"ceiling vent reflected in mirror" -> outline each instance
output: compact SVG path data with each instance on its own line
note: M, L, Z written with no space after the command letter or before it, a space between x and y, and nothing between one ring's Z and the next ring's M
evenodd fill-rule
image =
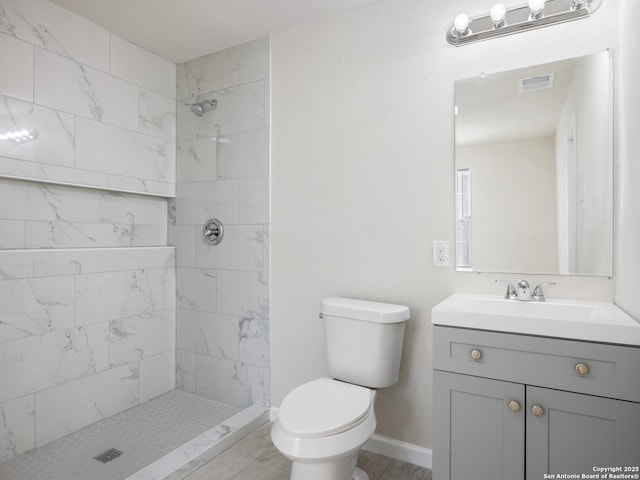
M548 73L548 74L529 76L531 77L521 78L518 80L519 92L524 93L537 90L541 90L551 88L553 87L555 74L553 73Z

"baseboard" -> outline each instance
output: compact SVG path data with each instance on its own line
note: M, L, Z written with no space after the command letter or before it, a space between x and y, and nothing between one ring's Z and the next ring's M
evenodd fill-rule
M425 468L432 469L432 450L427 448L404 442L380 435L374 434L363 448L368 451ZM276 420L280 409L272 406L269 413L269 417L272 422Z
M432 450L412 444L404 442L380 435L374 434L371 439L367 442L363 448L368 451L402 461L425 468L432 469Z

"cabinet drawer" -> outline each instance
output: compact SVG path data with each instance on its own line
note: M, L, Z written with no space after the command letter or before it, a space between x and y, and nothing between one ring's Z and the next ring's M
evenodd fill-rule
M605 344L475 330L436 326L434 330L434 369L509 381L618 399L640 402L640 348ZM582 374L576 370L582 368Z

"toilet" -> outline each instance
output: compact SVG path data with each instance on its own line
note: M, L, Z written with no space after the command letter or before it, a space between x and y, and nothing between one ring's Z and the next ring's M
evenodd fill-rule
M394 385L398 380L404 335L405 323L410 317L409 308L405 306L337 297L323 299L320 317L324 323L326 353L328 372L332 378L318 378L295 388L282 401L278 416L272 426L271 435L273 443L282 454L292 461L291 480L368 480L367 474L356 467L359 450L374 433L376 426L374 407L377 389Z

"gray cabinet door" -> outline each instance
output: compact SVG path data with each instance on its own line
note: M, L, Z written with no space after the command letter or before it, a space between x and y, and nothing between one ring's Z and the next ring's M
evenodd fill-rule
M555 390L527 386L526 438L527 448L526 471L527 479L543 479L545 474L594 474L594 467L619 467L640 465L640 404ZM535 406L542 407L537 412L541 416L534 416L531 409Z
M524 429L525 385L439 371L434 371L433 480L524 480L525 433ZM517 402L521 407L518 412L510 410L508 402ZM512 408L516 408L516 404L511 404Z

